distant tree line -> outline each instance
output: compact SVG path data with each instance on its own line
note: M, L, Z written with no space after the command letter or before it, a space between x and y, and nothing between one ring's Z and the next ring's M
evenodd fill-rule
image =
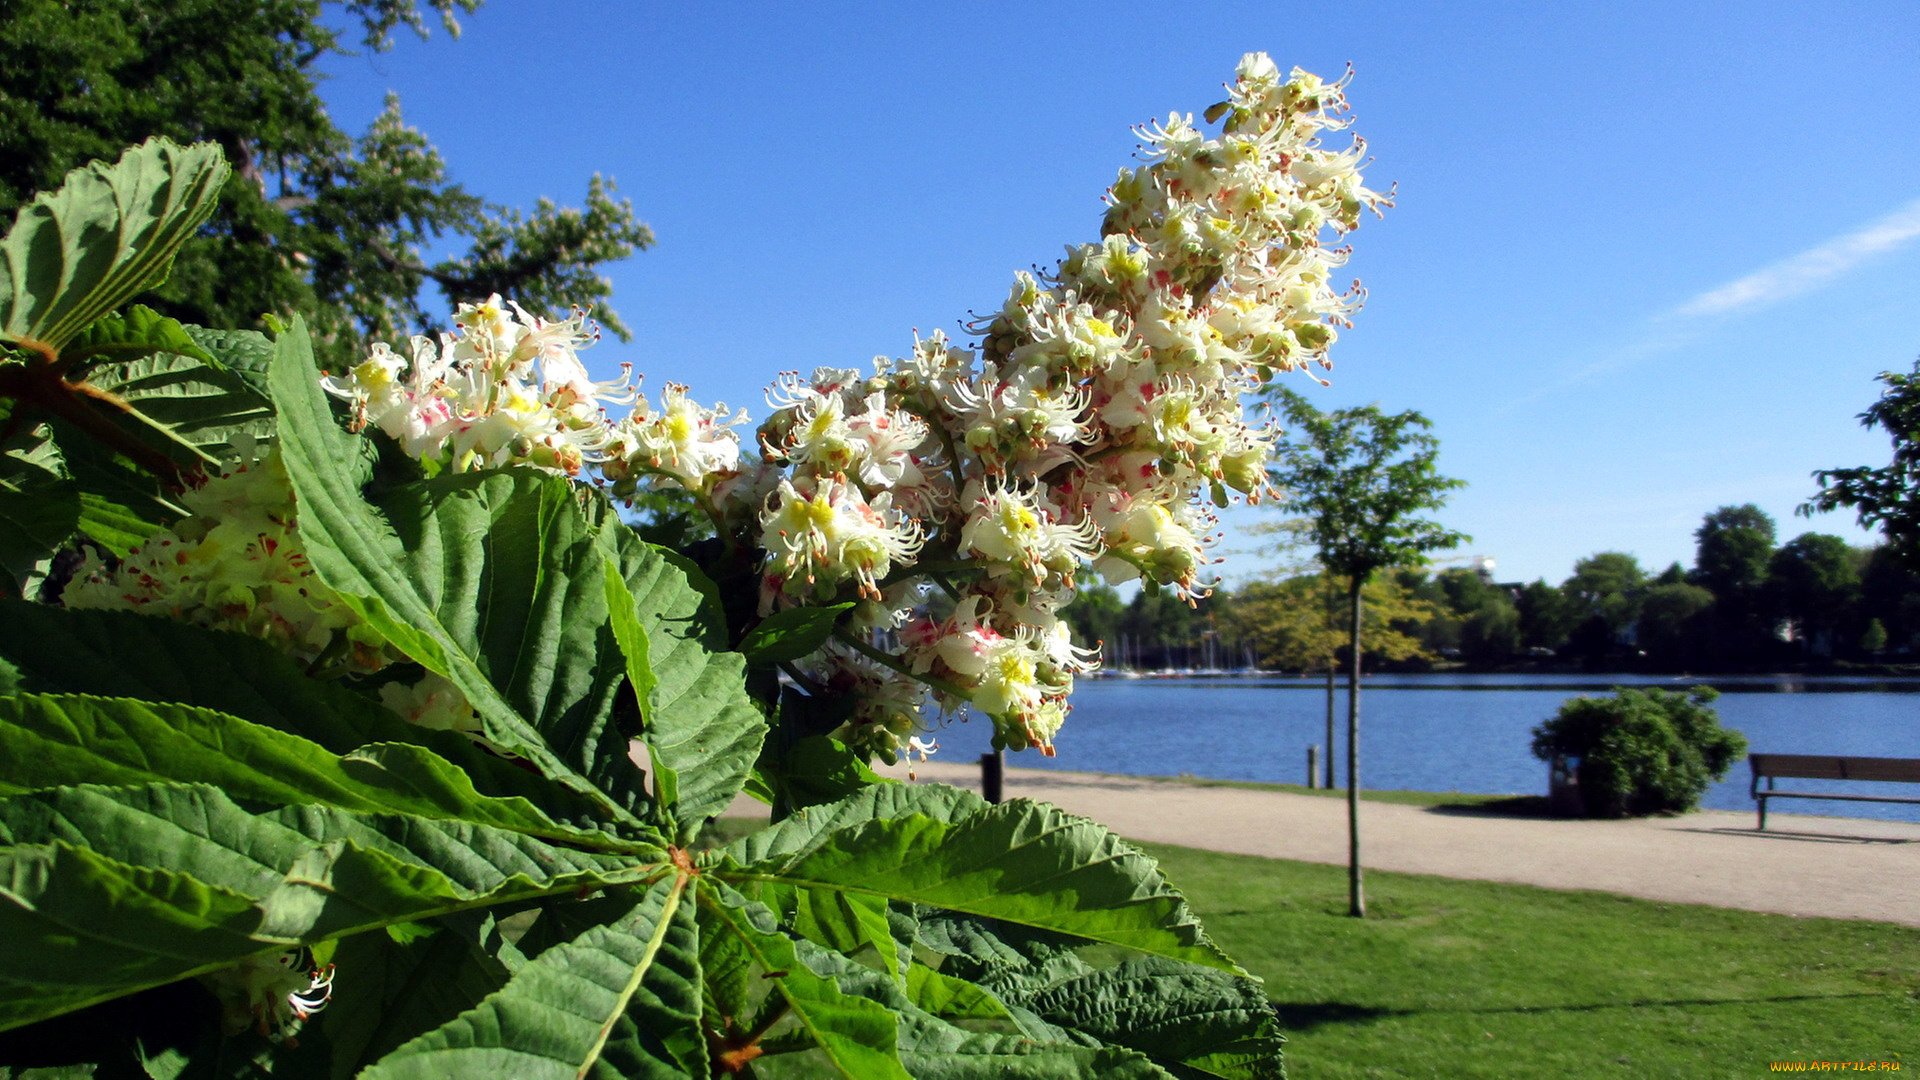
M1467 601L1452 607L1462 632L1454 641L1444 619L1429 628L1428 642L1438 650L1457 650L1460 659L1479 664L1501 664L1513 657L1548 654L1588 666L1642 666L1657 670L1741 670L1812 664L1889 662L1910 658L1920 640L1920 578L1888 547L1856 548L1835 536L1810 531L1778 544L1774 519L1752 504L1722 507L1706 515L1695 533L1696 553L1691 569L1676 563L1653 575L1631 555L1603 552L1576 562L1572 575L1555 588L1542 580L1523 586L1454 586L1467 571L1447 570L1433 583L1446 595ZM1489 637L1469 627L1502 625L1501 603L1511 603L1514 629Z
M1619 670L1728 671L1839 664L1911 662L1920 651L1920 575L1905 568L1890 547L1860 548L1832 535L1809 531L1779 544L1774 519L1752 504L1721 507L1705 516L1697 532L1694 564L1650 572L1633 555L1607 551L1579 560L1561 584L1500 582L1472 567L1382 572L1368 586L1367 668L1417 668L1453 661L1484 668L1563 664ZM1103 642L1107 666L1149 670L1216 667L1319 672L1345 661L1345 582L1310 573L1242 585L1191 605L1167 593L1140 593L1127 601L1108 586L1093 585L1067 610L1080 641Z

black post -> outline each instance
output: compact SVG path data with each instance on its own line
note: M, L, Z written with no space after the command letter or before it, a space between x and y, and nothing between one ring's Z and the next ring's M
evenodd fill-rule
M1318 745L1310 745L1307 749L1307 788L1312 789L1318 787L1318 760L1320 748Z
M991 753L982 754L980 758L982 773L982 796L991 804L1000 804L1003 799L1004 752L997 750Z

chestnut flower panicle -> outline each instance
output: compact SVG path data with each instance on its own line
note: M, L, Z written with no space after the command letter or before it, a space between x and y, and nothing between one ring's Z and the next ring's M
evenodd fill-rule
M856 601L838 633L859 652L815 657L828 679L887 703L844 734L867 751L888 757L913 744L919 699L902 680L918 678L940 710L986 712L1002 745L1050 749L1075 678L1092 667L1059 618L1081 567L1198 597L1209 591L1217 506L1263 496L1274 431L1243 408L1244 397L1280 374L1319 367L1365 294L1332 284L1348 253L1331 243L1392 202L1363 184L1364 142L1329 143L1348 126L1343 79L1332 82L1247 54L1222 100L1202 117L1176 113L1140 128L1141 159L1112 182L1098 240L1072 247L1050 271L1017 274L1000 308L975 322L977 349L918 334L908 357L876 360L871 374L836 366L784 377L768 398L773 410L743 454L744 413L694 403L684 386L668 385L655 408L626 377L595 383L579 357L598 335L584 314L547 321L497 297L458 306L452 335L413 338L405 352L377 343L353 370L323 380L326 391L350 403L355 425L379 427L408 453L453 471L521 464L600 482L618 499L650 486L686 488L736 557L756 559L762 616L780 608ZM90 565L74 594L81 603L164 606L197 621L225 620L314 656L344 635L373 665L384 647L309 589L290 517L241 501L231 527L188 521L176 541L193 549L247 551L245 582L200 571L191 552L143 549L118 572ZM421 722L465 729L472 721L449 687L423 684L391 690L390 707ZM954 603L948 618L922 614L921 599L935 585ZM606 410L633 405L618 422Z
M201 626L240 632L262 639L302 662L361 673L379 670L399 656L384 639L314 574L299 534L293 490L277 449L264 452L250 439L241 438L237 459L218 475L180 497L191 515L130 550L125 558L109 561L91 547L61 598L67 608L123 610L154 614Z
M1049 274L1018 274L1000 310L972 325L982 338L978 353L952 348L941 335L918 339L909 358L878 362L873 378L833 367L785 380L759 433L765 459L789 475L758 507L761 545L769 552L762 607L828 602L849 584L871 605L891 584L936 580L956 603L946 620L901 614L867 623L901 627L899 666L932 682L941 709L975 708L993 717L997 742L1049 750L1075 676L1092 666L1057 618L1079 567L1091 564L1113 583L1137 579L1195 596L1207 593L1216 521L1208 505L1263 497L1274 431L1244 410L1242 399L1278 374L1327 365L1327 352L1365 296L1357 287L1339 293L1331 283L1347 252L1325 244L1392 202L1363 184L1364 142L1325 143L1348 126L1343 86L1298 70L1285 77L1265 54L1247 55L1223 101L1206 112L1217 135L1180 113L1140 128L1142 164L1121 171L1109 191L1101 239L1072 248ZM867 523L885 557L847 564L859 549L837 541L838 499L852 506L854 489L868 508L886 491L897 516Z

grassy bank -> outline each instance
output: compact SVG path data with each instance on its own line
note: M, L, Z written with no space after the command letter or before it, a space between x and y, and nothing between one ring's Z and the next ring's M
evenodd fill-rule
M1368 874L1370 919L1345 917L1345 868L1155 846L1150 848L1223 946L1267 983L1289 1033L1289 1075L1296 1080L1369 1077L1750 1077L1766 1073L1768 1061L1905 1060L1906 1069L1920 1070L1920 930L1876 923L1786 917L1584 893L1381 872Z
M1482 794L1401 790L1361 790L1360 798L1367 801L1424 807L1463 807L1526 816L1547 816L1546 796ZM1303 785L1213 779L1189 776L1169 777L1130 777L1125 779L1200 787L1217 787L1267 791L1330 798L1346 799L1345 788L1310 788Z

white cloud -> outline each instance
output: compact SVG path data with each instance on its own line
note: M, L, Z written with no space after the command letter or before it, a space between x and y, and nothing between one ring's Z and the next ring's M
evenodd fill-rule
M1699 294L1668 313L1667 317L1718 315L1766 305L1805 293L1844 273L1871 256L1894 250L1920 237L1920 199L1867 226L1770 265L1737 280Z
M1674 308L1646 319L1635 336L1606 345L1600 357L1567 371L1499 408L1506 413L1657 356L1675 353L1700 338L1707 326L1686 320L1751 311L1810 292L1874 256L1894 251L1920 238L1920 199L1916 199L1873 223L1765 267L1746 276L1701 293Z

